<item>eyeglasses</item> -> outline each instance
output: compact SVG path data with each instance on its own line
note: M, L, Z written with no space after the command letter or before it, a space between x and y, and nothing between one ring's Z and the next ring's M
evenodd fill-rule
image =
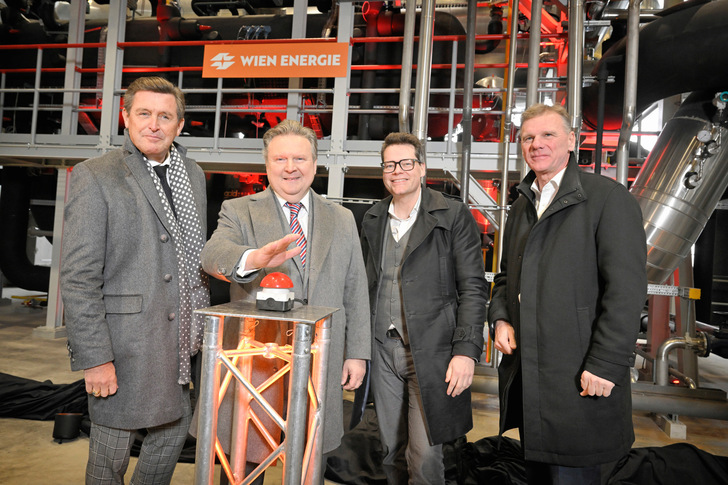
M390 161L382 162L381 165L384 173L391 173L395 171L398 164L402 171L411 171L414 167L416 163L422 163L416 159L403 159L399 161Z

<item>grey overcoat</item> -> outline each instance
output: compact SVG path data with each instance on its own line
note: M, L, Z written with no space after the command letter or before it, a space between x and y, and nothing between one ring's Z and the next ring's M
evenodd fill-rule
M178 319L179 295L178 266L173 237L165 216L162 202L141 154L127 136L124 147L75 165L71 175L65 212L60 280L72 370L83 370L111 361L115 364L119 389L117 393L107 398L89 398L89 409L92 422L113 428L136 429L160 425L179 419L183 414L183 386L178 383L179 355ZM204 173L194 161L185 157L185 148L176 145L184 161L191 184L202 227L206 227L206 194Z
M307 245L309 276L307 296L303 291L303 275L299 256L289 260L280 266L261 270L242 280L236 274L241 256L247 249L254 249L290 234L290 228L271 188L260 193L223 202L217 228L204 248L201 256L203 267L210 275L231 281L231 300L255 300L261 279L271 272L283 272L293 280L295 297L299 299L307 298L309 305L340 308L333 316L329 355L324 446L325 453L338 447L343 431L343 399L341 378L344 359L370 359L371 349L367 284L355 220L351 212L340 205L329 201L311 191L311 219ZM231 428L229 403L223 402L219 415L218 435L224 448L228 450ZM262 338L261 332L279 342L286 342L285 328L264 328L260 325L255 338ZM237 324L234 329L226 328L224 341L229 341L230 332L237 333ZM249 443L248 459L256 462L256 455L251 453L254 443ZM280 406L283 402L283 395L271 397ZM260 375L264 375L269 371L263 369Z

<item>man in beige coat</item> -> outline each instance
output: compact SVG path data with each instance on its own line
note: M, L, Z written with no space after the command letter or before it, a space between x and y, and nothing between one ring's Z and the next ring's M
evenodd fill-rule
M293 280L296 299L310 305L340 308L333 316L329 354L323 451L328 452L339 446L343 431L343 389L352 390L361 385L371 348L367 283L355 220L350 211L316 194L310 187L316 172L317 144L315 133L292 120L285 120L265 133L263 153L269 185L264 192L223 202L217 228L201 253L203 267L211 275L231 282L230 294L232 301L242 299L254 301L262 279L271 272L283 272ZM226 399L221 407L218 424L218 436L225 450L229 452L230 432L230 409ZM248 448L248 461L259 462L271 451L260 439L260 434L252 430ZM285 329L259 325L255 332L257 340L286 342ZM289 203L302 203L296 210L305 241L305 251L294 243L299 237L291 233ZM254 367L254 383L258 384L275 370L276 360L257 358ZM237 322L226 322L225 346L237 337ZM280 407L283 403L282 389L271 388L267 395Z

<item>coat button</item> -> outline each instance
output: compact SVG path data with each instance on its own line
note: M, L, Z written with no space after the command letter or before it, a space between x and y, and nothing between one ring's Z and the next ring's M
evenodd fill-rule
M165 274L163 278L164 278L164 281L168 282L172 281L172 277L173 278L171 274Z
M169 321L171 321L175 319L176 315L173 311L172 313L169 313L168 318Z
M160 241L164 243L165 243L169 240L169 236L165 234L162 234L160 237Z
M218 267L218 274L221 275L225 275L227 272L225 267Z

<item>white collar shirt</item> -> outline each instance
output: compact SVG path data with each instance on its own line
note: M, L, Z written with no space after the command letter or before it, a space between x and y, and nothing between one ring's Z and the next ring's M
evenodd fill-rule
M566 168L565 167L555 175L550 181L545 184L543 188L539 190L538 183L538 179L534 180L531 186L531 189L536 196L536 207L538 218L540 218L544 212L552 202L558 190L563 178Z
M309 213L311 196L308 190L300 202L302 206L298 214L298 220L301 227L307 240L309 237L308 227L309 221ZM290 224L290 209L286 205L287 201L274 192L278 203L283 210L286 222Z
M396 216L394 210L394 200L390 201L388 212L391 232L394 239L398 242L403 235L411 228L416 221L422 197L422 192L420 189L420 193L416 203L412 210L406 219L401 219Z

